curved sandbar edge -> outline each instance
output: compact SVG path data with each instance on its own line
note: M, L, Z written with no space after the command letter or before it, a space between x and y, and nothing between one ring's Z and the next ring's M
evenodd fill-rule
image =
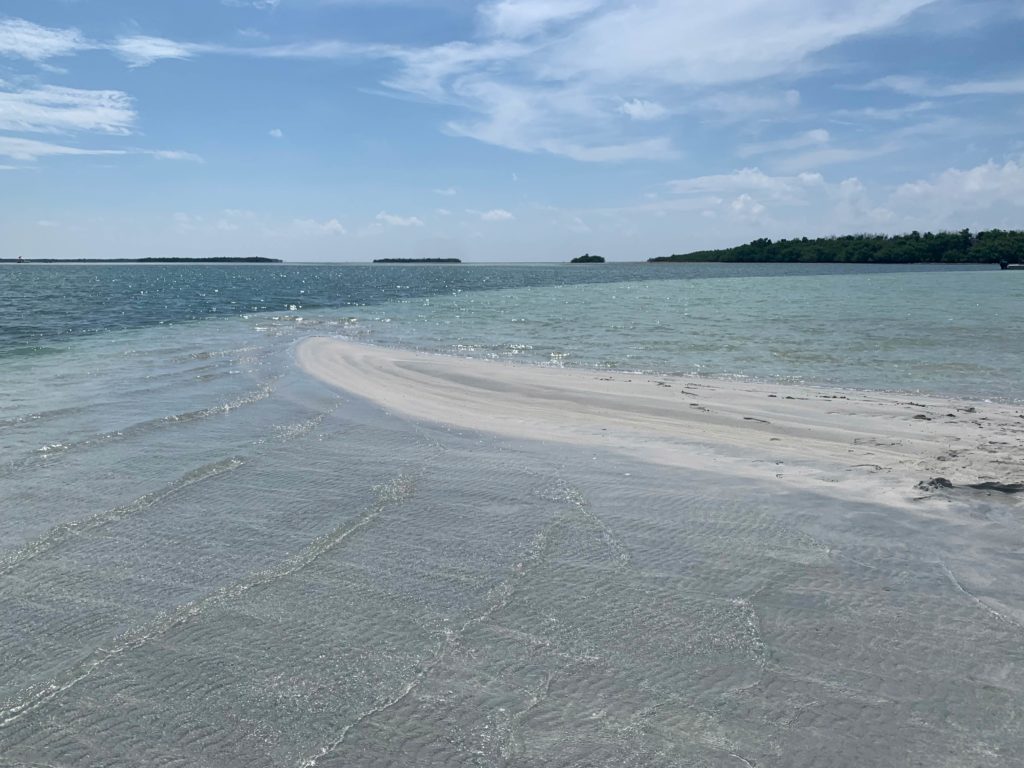
M302 341L295 351L299 367L320 380L409 418L510 437L606 448L666 465L726 473L737 481L758 478L849 498L919 506L928 493L916 486L936 477L947 478L954 486L1019 479L1006 477L1024 448L1024 419L1013 405L894 394L715 379L545 367L464 358L374 346L336 338L316 337Z

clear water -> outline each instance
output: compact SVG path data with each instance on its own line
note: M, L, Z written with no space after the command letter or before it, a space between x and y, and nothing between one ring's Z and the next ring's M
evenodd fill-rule
M0 270L0 362L9 369L21 357L32 367L38 357L68 354L76 341L91 336L112 343L131 329L191 323L194 330L248 339L257 334L294 338L320 332L459 355L517 359L528 363L731 376L1009 400L1023 397L1024 279L992 268L708 264L686 265L611 264L607 265L325 266L12 266Z
M291 344L309 334L333 333L381 343L531 362L791 379L1020 399L1020 282L991 271L766 268L707 271L610 265L604 273L565 267L54 267L0 271L0 766L739 765L1011 766L1024 749L1024 630L1012 616L1024 615L1023 527L1018 508L987 499L947 519L702 474L644 465L619 455L449 430L391 416L307 378L292 365ZM988 602L1018 611L998 617Z

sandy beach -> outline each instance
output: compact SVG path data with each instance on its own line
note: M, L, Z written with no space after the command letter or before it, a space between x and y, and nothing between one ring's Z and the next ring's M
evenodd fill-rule
M311 338L298 345L298 364L317 378L396 413L417 419L517 438L597 446L663 465L722 472L736 478L766 479L852 500L873 500L922 510L989 494L1009 502L1020 489L1019 458L1024 450L1024 410L1018 406L905 395L692 377L675 377L508 364L371 346L332 338Z

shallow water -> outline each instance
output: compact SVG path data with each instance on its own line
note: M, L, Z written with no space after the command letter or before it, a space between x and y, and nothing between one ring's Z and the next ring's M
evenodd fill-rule
M347 335L365 340L461 355L516 359L531 363L738 377L1005 400L1023 400L1024 361L1019 340L1024 336L1024 279L992 268L825 265L688 264L674 265L610 264L596 266L558 265L375 266L371 265L28 266L0 268L0 363L6 371L26 366L73 366L78 342L91 339L117 346L127 331L185 325L193 333L237 339L239 345L253 344L256 335L296 338L314 333Z
M608 293L630 296L623 317L661 297L675 316L681 294L710 312L739 285L751 301L791 318L781 294L824 292L774 277L772 287L736 278L519 288L531 328L499 319L515 297L510 289L427 297L367 306L137 326L49 338L53 353L8 355L0 363L5 394L0 409L0 766L598 765L793 766L1011 766L1024 749L1024 585L1019 558L1024 536L1019 508L985 497L933 517L723 477L647 465L604 451L508 440L403 420L313 381L293 367L290 344L307 334L327 331L433 349L466 337L480 354L503 356L499 329L535 339L533 360L543 359L545 338L566 340L583 365L598 345L581 332L559 334L557 321L572 312L598 315ZM979 297L989 276L974 272L891 276L909 296L911 281L975 280ZM825 276L799 279L881 281L879 276Z

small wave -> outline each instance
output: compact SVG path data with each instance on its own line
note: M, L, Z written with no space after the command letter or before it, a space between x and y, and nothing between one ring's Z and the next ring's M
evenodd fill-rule
M22 425L28 423L37 423L76 414L82 412L84 409L80 407L65 407L26 414L0 419L0 429Z
M238 600L252 589L274 583L308 567L333 550L358 531L368 526L390 507L400 505L413 494L416 484L412 476L402 473L388 482L375 487L376 501L355 521L348 521L314 540L303 550L287 558L276 566L252 573L247 579L221 588L207 596L162 613L151 621L131 629L117 637L109 647L96 649L60 676L26 691L20 701L9 702L0 709L0 730L55 699L113 660L145 645L150 641L202 615L211 608Z
M210 407L147 420L133 424L123 429L95 435L82 440L71 442L56 441L38 448L34 455L11 462L0 475L13 473L29 467L38 461L64 454L139 436L170 426L193 422L226 414L238 409L267 399L274 393L277 376L256 389L241 395L227 402Z
M55 548L68 539L99 528L151 508L189 487L239 468L246 462L242 458L233 457L201 466L185 474L165 487L140 497L125 505L98 513L83 519L62 523L19 549L0 558L0 575L6 575L21 564Z

